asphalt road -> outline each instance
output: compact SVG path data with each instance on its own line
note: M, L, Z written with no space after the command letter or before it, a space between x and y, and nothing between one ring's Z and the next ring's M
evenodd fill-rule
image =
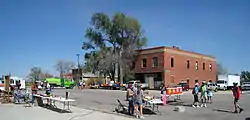
M208 104L208 108L193 108L189 106L192 104L192 96L190 92L182 94L181 101L177 102L170 102L165 106L160 106L161 115L145 115L146 119L151 120L156 119L163 120L167 119L182 120L191 120L195 119L200 120L244 120L248 117L250 117L250 103L249 105L250 94L246 93L241 96L240 104L245 110L240 114L235 114L230 112L233 111L233 98L231 92L225 92L215 93L213 99L213 104ZM73 105L84 108L97 110L100 111L112 113L114 109L117 104L117 99L121 99L122 103L126 103L125 98L125 92L117 90L108 90L92 89L78 90L74 89L72 90L68 90L70 93L70 98L77 100ZM65 89L56 89L52 91L58 96L65 96ZM177 106L181 106L187 109L183 113L172 111ZM159 95L160 92L150 91L149 95Z

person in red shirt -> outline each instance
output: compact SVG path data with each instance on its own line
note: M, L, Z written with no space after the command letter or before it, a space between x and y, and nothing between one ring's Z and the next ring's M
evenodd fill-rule
M234 98L234 103L235 111L233 112L238 113L238 109L239 109L239 113L240 113L244 110L239 106L238 102L240 98L240 92L241 94L240 89L237 85L239 84L237 83L233 83L234 86L232 90Z

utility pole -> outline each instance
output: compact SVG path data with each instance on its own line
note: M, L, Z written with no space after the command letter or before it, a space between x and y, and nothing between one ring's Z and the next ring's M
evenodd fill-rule
M80 79L80 61L79 63L80 58L80 54L76 54L77 56L77 63L78 61L77 65L78 63L77 67L78 66L77 79L77 83L79 83Z

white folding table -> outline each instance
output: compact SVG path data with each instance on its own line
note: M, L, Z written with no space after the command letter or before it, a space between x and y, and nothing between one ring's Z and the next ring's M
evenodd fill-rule
M63 103L63 109L61 110L70 110L70 102L74 102L76 100L72 99L68 99L61 97L48 97L48 99L52 100L54 104L54 106L56 106L55 103L55 101L59 101L59 102ZM65 108L67 104L67 109L65 109Z
M58 101L62 103L63 103L63 109L61 110L70 110L70 102L74 102L76 100L72 99L68 99L61 97L51 97L53 96L48 97L36 94L35 94L32 96L38 97L42 99L49 99L50 102L49 103L50 106L57 107L55 102ZM65 107L67 104L67 109L65 109Z
M155 112L156 112L160 113L159 109L159 105L162 105L163 103L164 102L160 100L162 99L155 99L151 100L147 100L149 101L145 100L146 104L146 106L150 105L149 106L152 107L152 111ZM156 111L155 109L156 107ZM151 105L152 105L153 106L151 106Z

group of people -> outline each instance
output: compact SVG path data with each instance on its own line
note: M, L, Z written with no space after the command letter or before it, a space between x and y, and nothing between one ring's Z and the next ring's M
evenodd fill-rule
M137 118L139 118L144 119L143 114L143 97L144 99L143 91L140 85L134 84L130 84L128 85L127 94L127 100L129 101L128 112L129 115L133 115Z
M207 107L206 103L210 103L211 105L212 101L213 94L213 90L212 86L206 85L208 84L204 81L200 87L198 83L196 83L194 88L193 88L192 92L194 99L193 105L191 105L195 108L203 107ZM240 86L239 88L238 83L233 83L234 85L232 89L233 94L234 98L234 103L235 111L233 112L238 113L240 113L244 110L239 106L238 102L240 98L241 91L240 90ZM199 92L200 94L201 105L199 105Z
M35 98L34 94L37 94L38 89L39 91L38 87L40 83L38 82L36 82L31 85L32 97L31 103L34 104ZM48 82L47 84L46 80L43 84L43 87L41 87L45 89L45 93L46 95L50 95L51 93L52 88Z
M87 84L83 81L81 81L80 83L79 81L78 88L80 89L84 89L86 85Z
M196 83L194 88L193 89L192 93L194 97L194 102L192 106L195 108L203 107L207 107L206 103L209 102L211 105L212 101L213 92L212 94L213 91L212 88L207 85L206 82L202 82L202 86L201 84L200 88L198 83ZM201 105L199 105L199 95L198 97L199 92L201 93L200 97L201 101Z

